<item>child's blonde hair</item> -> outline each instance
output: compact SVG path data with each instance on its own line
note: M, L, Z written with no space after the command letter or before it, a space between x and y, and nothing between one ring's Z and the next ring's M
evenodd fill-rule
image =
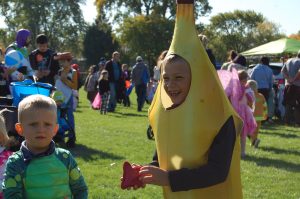
M258 88L257 87L257 82L254 80L248 80L246 85L250 87L254 92L256 92Z
M172 64L176 62L182 62L186 64L190 67L189 63L186 60L180 56L176 54L171 54L167 56L166 56L163 61L161 67L162 67L161 70L162 72L163 66L164 68L166 64Z
M122 64L121 68L122 68L123 71L126 67L128 70L128 64Z
M5 121L2 115L0 115L0 133L2 134L5 141L5 142L9 139L6 128Z
M18 121L21 122L23 114L27 111L30 110L42 109L46 109L55 113L56 116L57 112L57 106L55 102L52 98L38 94L34 94L36 95L31 95L25 98L19 103L18 108Z

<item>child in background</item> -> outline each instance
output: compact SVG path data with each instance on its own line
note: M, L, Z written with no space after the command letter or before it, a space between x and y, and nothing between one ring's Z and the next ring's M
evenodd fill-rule
M0 181L1 185L2 185L2 184L4 180L4 175L6 164L7 161L9 157L12 153L11 151L7 150L9 147L9 138L7 134L4 118L1 115L0 117ZM2 187L3 186L1 186L0 191L0 199L2 199L3 198Z
M65 102L64 103L63 108L66 108L66 115L68 119L71 128L73 129L72 133L68 134L69 138L66 144L67 147L75 147L76 136L75 129L75 125L73 101L73 90L77 89L78 85L77 71L71 67L72 54L69 52L65 52L63 53L59 53L57 59L59 62L61 66L61 70L59 71L58 78L56 81L55 87L59 90L63 92L65 98Z
M251 88L255 94L255 104L254 115L257 125L257 126L251 137L251 145L255 147L257 149L260 142L260 138L259 140L258 137L259 130L261 126L261 122L267 119L268 115L267 103L264 97L261 93L258 92L257 84L256 81L252 80L248 80L246 86Z
M128 93L127 95L127 90L130 86L131 82L130 84L131 75L130 77L130 71L128 69L128 65L126 64L122 64L122 79L125 83L125 87L122 92L123 94L123 105L128 107L130 107L130 99Z
M108 78L108 71L106 70L102 70L99 80L98 87L98 91L101 97L101 102L100 113L102 114L106 114L107 112L108 104L110 96L110 90Z
M238 75L241 86L241 93L239 103L239 107L237 111L239 115L242 119L244 123L242 132L241 137L241 156L243 159L246 155L246 139L247 135L252 135L257 126L253 115L252 108L255 101L254 97L246 86L247 81L249 76L245 70L240 70L239 72L238 70Z
M91 106L96 96L98 91L97 90L97 82L98 78L96 69L96 65L91 65L88 70L88 74L85 80L84 87L84 89L87 93L87 98L89 101Z
M55 198L75 198L86 199L88 194L86 185L75 160L69 151L60 148L56 148L52 139L58 131L57 116L57 107L55 101L49 97L38 95L32 95L25 98L19 103L18 110L18 123L16 123L16 129L19 135L23 136L25 140L22 144L20 150L12 155L7 162L7 167L5 173L5 179L3 185L4 198L42 198L46 199Z
M146 102L149 104L151 104L153 98L157 87L157 82L155 82L153 78L150 78L150 80L148 84L147 85L147 89Z

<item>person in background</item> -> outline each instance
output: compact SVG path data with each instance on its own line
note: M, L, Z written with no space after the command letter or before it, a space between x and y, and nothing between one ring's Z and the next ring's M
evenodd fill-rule
M110 94L110 90L108 78L108 72L104 69L103 71L102 69L101 75L98 82L98 91L101 97L101 102L100 113L102 114L106 114L107 112L108 105Z
M33 50L29 55L29 58L31 66L35 72L36 80L39 82L48 83L54 86L55 82L55 76L59 74L58 73L59 69L60 69L58 61L54 58L57 54L55 51L48 48L48 38L45 34L40 34L36 37L36 41L37 49Z
M131 104L130 101L129 95L127 95L127 90L130 86L131 82L130 84L131 76L131 70L130 72L129 68L127 64L122 64L122 78L125 84L125 86L122 92L123 94L123 105L128 107L130 107Z
M100 61L97 66L96 69L97 71L98 69L97 74L98 80L100 78L102 70L106 68L105 67L106 61L104 57L103 56L100 60Z
M110 96L108 108L108 112L114 112L116 107L117 101L117 95L119 91L120 86L118 85L120 84L122 71L120 61L120 53L116 51L112 53L112 59L106 62L105 67L105 68L108 72L108 79L110 83Z
M11 95L9 87L11 80L10 74L16 70L15 68L6 68L4 63L3 60L3 52L0 48L0 96L2 97L6 97Z
M286 123L290 125L294 123L296 126L300 126L300 51L299 49L297 56L297 57L289 59L284 65L281 71L284 76L285 80L286 78L286 83L284 91L284 101L283 101L286 110L284 118Z
M59 53L57 59L58 59L61 66L61 69L58 74L58 78L56 81L55 87L59 90L62 91L65 97L64 105L62 107L67 109L67 113L66 113L69 124L73 131L70 131L68 135L69 137L68 141L66 143L67 147L75 147L76 136L75 131L75 125L73 101L73 90L77 89L78 85L77 78L77 71L71 67L72 54L69 52L65 52L63 53Z
M12 80L15 81L21 81L25 78L33 79L34 72L32 68L31 67L29 60L28 46L30 45L31 41L31 33L29 30L25 29L19 29L17 33L15 42L14 42L7 47L5 53L5 55L9 53L10 51L15 50L20 52L23 56L22 62L22 66L12 73L11 74Z
M75 112L77 107L78 107L79 101L79 90L82 86L83 85L82 82L80 74L80 68L78 64L75 63L71 65L72 69L76 70L77 76L77 89L73 89L73 106Z
M261 93L258 92L257 85L256 81L252 80L248 80L246 86L251 88L255 94L255 98L254 117L256 121L257 125L257 126L255 130L251 136L250 135L251 142L251 146L253 146L257 149L260 142L260 140L258 137L259 131L261 126L261 122L267 119L268 115L267 103L264 97Z
M87 98L89 101L91 106L96 96L98 91L97 88L98 75L96 70L96 66L94 65L93 65L89 67L88 74L85 81L84 88L84 89L87 93Z
M242 70L246 70L246 66L247 62L246 58L242 55L237 55L232 62L233 63L230 63L227 69L228 71L232 71L232 68L235 68L237 71Z
M239 72L238 70L238 75L241 86L241 93L239 103L239 107L237 111L244 123L241 135L241 157L244 158L246 157L246 139L247 135L252 136L257 126L253 113L252 107L255 102L255 98L254 93L250 88L246 87L246 84L249 77L247 72L244 70L240 70Z
M267 100L268 107L271 109L268 109L268 114L274 113L274 105L272 107L270 103L274 104L273 100L274 100L273 85L274 80L273 79L273 73L271 69L269 67L269 61L270 61L268 57L263 56L260 60L260 63L256 65L250 73L250 79L255 80L257 83L258 88L258 92L264 95L266 102ZM272 119L270 116L267 120L272 123Z
M202 43L203 47L204 47L209 58L214 67L217 69L216 64L216 60L214 55L211 49L209 48L208 47L208 40L207 36L203 35L204 34L199 34L198 36L200 40Z
M232 50L227 54L229 54L228 57L227 62L224 63L221 67L222 70L227 70L229 65L230 65L238 54L233 50Z
M132 81L135 86L137 98L137 102L138 108L137 106L137 111L142 111L142 109L146 100L147 84L149 82L150 78L148 67L145 65L141 56L137 56L136 60L136 64L133 66L132 73Z
M10 155L11 155L14 153L9 150L10 146L10 139L8 136L7 132L4 118L0 114L0 182L2 186L2 184L4 180L4 174L6 166L6 163ZM0 198L3 199L2 187L1 189L0 187Z

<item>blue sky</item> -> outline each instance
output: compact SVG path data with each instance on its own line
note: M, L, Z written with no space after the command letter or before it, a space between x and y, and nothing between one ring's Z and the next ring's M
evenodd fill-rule
M203 18L201 21L208 24L210 17L223 12L231 12L237 9L242 10L253 10L260 13L270 21L280 25L281 31L286 34L289 35L293 33L297 33L300 29L300 0L209 0L210 5L213 7L212 13L207 17ZM96 14L96 10L93 4L94 0L87 0L85 6L82 6L84 16L87 22L92 22L95 18Z
M297 33L300 29L300 10L299 12L300 4L300 0L209 0L210 5L213 7L212 13L207 17L200 20L203 22L208 23L210 17L223 12L231 12L237 9L242 10L253 10L260 13L270 21L279 25L282 32L288 35L293 33ZM93 5L94 0L86 0L86 4L81 6L85 20L90 23L94 21L97 13L94 4ZM3 18L0 18L0 27L4 26Z

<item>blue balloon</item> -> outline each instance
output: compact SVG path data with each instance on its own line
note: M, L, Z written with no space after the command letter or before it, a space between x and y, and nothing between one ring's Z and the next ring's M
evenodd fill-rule
M18 68L22 66L22 63L24 58L21 52L16 50L12 50L8 52L5 56L5 63L6 67L14 67Z

